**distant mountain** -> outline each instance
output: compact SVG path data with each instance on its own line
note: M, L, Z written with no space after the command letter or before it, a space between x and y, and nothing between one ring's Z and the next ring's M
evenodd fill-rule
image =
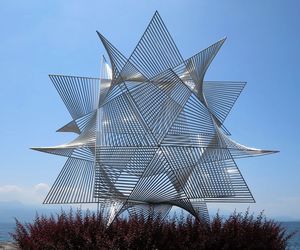
M14 222L15 217L16 218L23 222L28 222L32 221L35 217L36 213L48 215L49 214L54 213L60 210L60 207L56 208L58 209L44 207L41 205L26 205L18 201L12 201L6 202L0 201L0 222L3 223L9 223Z
M24 204L18 201L10 201L8 202L0 201L0 223L10 223L14 222L14 218L16 218L22 222L31 222L35 217L37 213L40 215L47 215L59 213L62 209L65 211L69 211L71 206L67 205L62 206L60 205L41 205L43 204L32 205ZM273 218L277 221L283 222L294 221L300 221L299 219L291 216L277 216ZM232 212L228 210L223 210L221 216L226 219ZM181 210L176 208L172 210L171 216L174 212L178 215L181 215ZM215 216L217 209L211 209L211 216ZM71 207L75 210L81 205ZM93 207L89 207L92 205L88 205L90 210L94 210ZM88 207L84 207L82 209L84 210ZM265 215L269 218L272 218L272 217Z
M68 212L72 206L73 211L77 211L75 210L82 207L83 212L87 208L93 211L96 207L92 205L73 205L75 206L67 205L46 205L40 204L34 205L24 204L18 201L9 201L5 202L0 200L0 223L11 223L15 221L15 218L22 222L31 222L35 218L36 214L43 215L47 215L59 213L63 210Z

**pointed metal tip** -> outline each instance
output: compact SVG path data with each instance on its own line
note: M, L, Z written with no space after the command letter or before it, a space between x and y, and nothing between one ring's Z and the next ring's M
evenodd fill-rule
M281 151L277 150L261 150L262 153L266 155L267 154L271 154L278 153Z
M272 153L279 153L281 151L277 150L264 150L265 152Z
M106 44L111 44L110 43L106 38L105 36L100 33L101 32L96 31L96 33L97 33L99 38L106 49L106 45L107 46Z
M34 150L43 152L43 149L48 149L49 147L30 147L31 150ZM50 148L51 148L52 147L50 147Z
M96 31L97 34L101 39L102 35L97 29Z
M98 31L96 31L97 34L104 47L106 48L106 43L108 42L109 43L107 39Z
M101 41L106 40L108 40L98 31L96 31L97 34Z
M64 131L63 128L65 127L63 127L58 129L54 132L70 132L68 131Z
M151 23L152 20L156 18L162 19L161 18L161 17L158 11L156 10L153 16L151 21L149 22Z
M31 147L28 149L32 150L39 151L39 148L37 147Z
M223 43L227 40L227 36L226 36L222 38L217 42L222 42Z

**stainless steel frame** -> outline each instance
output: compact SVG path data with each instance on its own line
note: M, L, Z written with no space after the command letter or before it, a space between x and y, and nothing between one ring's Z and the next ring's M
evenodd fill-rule
M81 77L57 75L49 75L72 117L72 121L58 130L60 132L73 132L79 135L74 141L58 146L32 148L36 150L68 157L67 161L43 203L49 204L72 203L99 203L110 208L110 222L126 209L130 214L140 213L165 216L173 206L181 207L199 219L209 220L206 202L255 202L233 158L270 154L277 151L254 149L237 143L230 138L228 130L224 127L224 121L244 87L245 82L225 82L204 81L205 74L211 62L226 39L219 41L188 59L183 59L157 11L129 59L120 53L102 34L98 33L110 59L110 67L103 56L100 78Z

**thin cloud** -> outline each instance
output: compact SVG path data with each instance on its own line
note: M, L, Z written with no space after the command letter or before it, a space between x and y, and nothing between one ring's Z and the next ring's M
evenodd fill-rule
M0 186L0 201L19 201L25 204L41 204L50 188L48 184L44 183L39 183L35 185L30 187L23 187L16 185L6 185Z

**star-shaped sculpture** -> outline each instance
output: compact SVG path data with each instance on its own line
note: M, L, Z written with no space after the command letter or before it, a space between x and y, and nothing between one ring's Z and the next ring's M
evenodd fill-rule
M270 154L274 151L250 148L237 143L230 138L228 130L224 126L224 121L239 95L245 86L245 82L226 82L204 81L206 70L226 39L221 40L188 59L183 59L157 11L129 58L120 53L102 34L98 33L110 59L110 66L103 57L100 79L96 78L55 75L49 75L72 117L72 121L58 130L60 132L73 132L79 134L75 140L59 146L33 148L40 151L69 157L67 161L43 203L101 203L110 207L110 221L125 210L132 214L139 212L146 214L165 216L173 206L181 207L199 219L208 220L207 202L255 202L233 158Z

